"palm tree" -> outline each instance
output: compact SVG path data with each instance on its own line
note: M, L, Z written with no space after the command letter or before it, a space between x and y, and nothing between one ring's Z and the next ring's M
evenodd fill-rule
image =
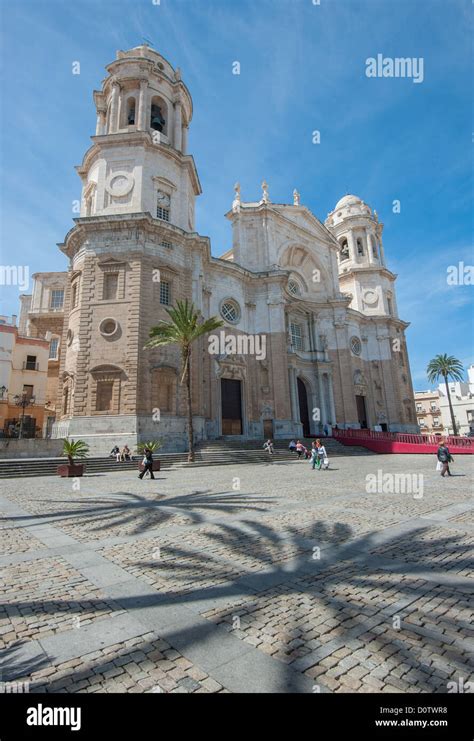
M74 459L82 459L87 458L89 450L88 444L81 440L74 441L74 440L63 439L63 450L62 455L68 458L69 465L74 466Z
M166 309L171 321L169 322L162 321L150 330L150 340L146 343L145 348L154 348L171 344L176 344L180 346L182 365L181 384L186 383L186 391L188 426L188 462L193 462L195 457L194 450L194 443L191 386L191 380L190 365L192 344L200 337L222 326L224 322L215 317L200 321L200 315L192 303L186 301L177 301L175 307Z
M458 381L462 381L464 376L463 364L453 356L449 356L445 355L438 355L430 361L427 367L427 375L430 383L434 383L441 377L444 379L445 383L454 437L458 434L450 394L448 383L448 378Z

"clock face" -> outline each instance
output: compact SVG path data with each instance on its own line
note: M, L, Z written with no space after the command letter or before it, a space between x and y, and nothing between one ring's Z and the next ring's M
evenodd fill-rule
M164 192L158 191L157 197L157 201L159 205L167 209L170 205L170 196Z

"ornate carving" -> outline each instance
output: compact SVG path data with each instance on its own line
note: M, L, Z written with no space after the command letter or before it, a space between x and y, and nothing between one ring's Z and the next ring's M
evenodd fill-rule
M353 378L354 385L359 386L366 386L367 384L366 379L362 371L358 370L357 369L354 373Z

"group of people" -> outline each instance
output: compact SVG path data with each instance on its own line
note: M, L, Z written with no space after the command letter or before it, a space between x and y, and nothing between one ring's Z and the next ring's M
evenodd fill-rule
M291 440L289 444L289 450L296 453L298 460L304 459L307 460L311 460L312 469L325 470L329 468L329 460L325 446L322 444L320 439L317 439L312 442L311 449L309 449L299 440Z
M306 448L300 440L292 440L289 444L289 450L296 453L298 460L303 459L310 460L312 465L312 469L325 469L329 468L329 461L326 449L322 444L320 439L317 439L312 442L311 449ZM270 455L274 455L274 449L273 442L269 439L264 443L263 447Z
M131 452L127 444L120 450L119 446L115 445L110 453L110 457L115 457L117 462L131 461Z
M149 448L145 448L142 463L143 469L139 475L140 480L148 471L151 479L155 478L153 474L153 456L152 452ZM116 444L110 452L110 457L115 457L117 462L131 461L131 452L127 444L121 449Z

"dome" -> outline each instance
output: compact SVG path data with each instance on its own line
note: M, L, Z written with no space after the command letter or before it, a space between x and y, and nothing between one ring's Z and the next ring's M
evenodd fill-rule
M363 203L361 199L354 195L348 194L339 200L335 207L335 210L347 206L352 205L359 204Z

